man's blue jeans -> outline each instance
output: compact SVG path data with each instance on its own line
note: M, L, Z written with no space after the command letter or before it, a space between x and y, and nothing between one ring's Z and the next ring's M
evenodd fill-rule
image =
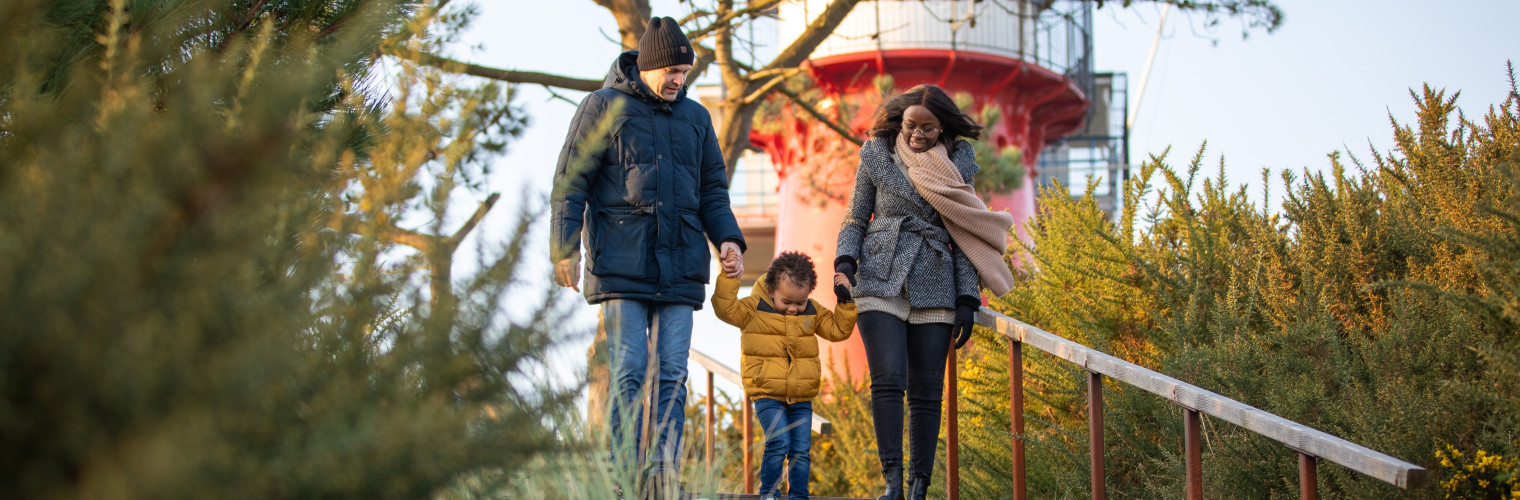
M662 470L666 467L677 468L685 417L687 366L691 338L693 306L614 298L602 303L604 322L609 346L612 402L610 411L612 460L616 463L624 463L627 457L652 444L647 453L653 456L654 470ZM651 376L658 378L651 389L654 405L650 415L652 443L643 443L641 432L646 379ZM643 457L636 457L633 463L639 463ZM655 353L651 360L651 347Z
M810 469L811 424L812 412L811 402L800 402L789 404L776 399L760 398L753 401L755 413L764 430L765 436L765 448L759 474L761 496L779 495L779 482L784 461L788 462L788 498L792 500L804 500L809 498L808 490Z

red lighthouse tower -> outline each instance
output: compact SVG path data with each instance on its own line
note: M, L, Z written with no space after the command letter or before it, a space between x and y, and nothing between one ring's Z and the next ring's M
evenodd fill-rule
M1020 235L1026 219L1034 215L1037 154L1048 143L1081 127L1089 101L1082 84L1090 72L1090 11L1085 2L1069 2L1069 11L1040 10L1042 2L1015 0L996 2L957 0L894 1L861 1L834 34L817 48L805 66L822 91L824 112L848 110L850 127L857 137L865 137L871 115L883 99L877 84L879 76L888 76L899 91L921 84L936 84L953 96L965 92L972 97L971 113L993 106L1000 117L984 139L999 149L1018 148L1028 177L1015 189L989 195L990 208L1012 212ZM756 126L750 140L768 154L780 180L774 239L775 249L807 252L817 264L821 290L826 290L835 255L836 237L846 208L858 160L855 146L821 123L785 110ZM824 0L787 0L779 7L781 45L794 38L828 2ZM858 336L825 349L825 365L862 381L866 364L863 345ZM832 293L818 293L815 298L832 301Z

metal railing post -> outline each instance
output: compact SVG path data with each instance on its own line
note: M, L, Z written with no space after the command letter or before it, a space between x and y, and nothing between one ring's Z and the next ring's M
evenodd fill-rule
M714 452L715 412L714 373L708 370L706 380L706 392L707 396L706 407L705 460L707 475L711 478Z
M958 384L957 355L956 350L952 344L947 355L946 377L947 445L947 475L946 490L947 500L959 500L958 422Z
M1089 422L1092 499L1097 500L1106 500L1103 425L1102 377L1099 372L1088 371L1089 402Z
M1012 426L1012 456L1013 465L1012 472L1013 500L1025 500L1027 496L1027 489L1025 471L1025 428L1023 406L1023 386L1022 343L1014 341L1010 343L1010 395Z
M1303 500L1318 500L1317 477L1317 470L1316 457L1299 451L1298 456L1298 465L1300 476L1300 498Z
M1184 441L1185 453L1186 485L1186 499L1191 500L1199 500L1203 499L1202 488L1201 449L1200 440L1201 436L1201 414L1195 410L1184 408L1184 415L1185 437Z
M754 494L755 490L751 448L752 440L752 427L753 411L751 406L749 397L746 395L743 399L743 416L741 453L743 453L743 458L744 490L745 494Z

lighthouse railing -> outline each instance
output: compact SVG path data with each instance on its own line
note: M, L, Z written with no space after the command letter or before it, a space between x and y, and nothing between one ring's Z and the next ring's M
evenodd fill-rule
M1014 499L1026 499L1024 444L1026 437L1023 419L1022 350L1027 345L1087 370L1089 409L1089 438L1092 490L1092 499L1106 499L1104 460L1102 385L1105 377L1157 395L1182 407L1184 411L1184 443L1186 499L1202 499L1201 415L1209 415L1276 441L1297 452L1300 477L1300 498L1318 499L1316 463L1323 459L1402 488L1420 484L1426 479L1426 470L1418 466L1132 363L1043 330L984 307L977 313L977 323L995 331L1010 341L1010 378L1012 478ZM949 434L947 498L958 499L958 453L955 352L952 348L947 376L947 425Z
M1068 75L1085 71L1090 52L1091 17L1088 2L1065 0L1049 3L1030 0L1006 0L998 2L964 1L867 1L861 1L810 57L814 59L843 54L911 49L936 49L987 53L1034 63L1060 74ZM780 40L794 40L828 4L828 0L788 0L779 5Z

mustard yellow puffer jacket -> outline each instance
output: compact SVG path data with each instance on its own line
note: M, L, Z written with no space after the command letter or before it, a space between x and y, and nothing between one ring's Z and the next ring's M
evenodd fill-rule
M741 373L746 393L751 399L766 398L781 400L790 403L809 401L819 394L821 371L817 336L836 343L848 339L854 329L857 311L854 303L839 304L835 313L811 299L805 312L796 316L788 316L778 312L766 287L763 274L756 282L749 297L737 299L739 280L723 276L719 277L712 300L716 317L741 329Z

